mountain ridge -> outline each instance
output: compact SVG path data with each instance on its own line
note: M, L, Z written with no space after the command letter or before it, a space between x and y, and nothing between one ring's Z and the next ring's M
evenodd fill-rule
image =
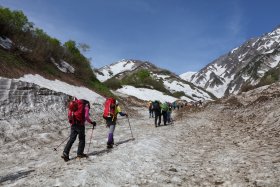
M196 85L200 86L211 92L218 97L226 96L232 94L236 94L246 88L246 86L257 87L265 84L265 80L261 81L266 72L277 67L279 63L280 59L280 28L279 26L274 30L264 34L260 37L252 38L248 40L238 47L233 49L229 52L221 56L213 61L191 76L190 81ZM275 82L280 79L273 81Z
M133 86L137 88L155 89L162 92L167 95L175 97L178 99L183 99L189 101L206 100L210 100L217 99L213 95L202 88L194 85L194 84L184 80L174 73L168 70L158 67L150 62L137 60L122 60L109 65L105 66L99 69L95 70L98 79L103 82L109 87L115 90L117 90L127 85Z

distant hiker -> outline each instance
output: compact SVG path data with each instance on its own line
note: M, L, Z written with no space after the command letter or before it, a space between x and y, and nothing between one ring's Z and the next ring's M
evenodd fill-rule
M168 106L167 102L165 102L161 104L161 108L163 119L164 125L166 125L167 121L167 116Z
M86 156L88 155L84 154L85 140L85 121L86 121L93 125L93 129L96 124L96 122L91 120L89 117L90 103L86 100L79 99L81 100L79 100L75 98L74 100L70 102L68 110L68 118L69 122L71 125L71 131L70 138L67 143L61 157L66 161L70 160L69 159L69 153L74 142L75 142L77 135L79 135L79 143L77 153L77 158L88 157Z
M128 116L126 113L122 112L117 100L113 98L107 98L105 102L104 107L103 117L106 121L106 124L109 129L108 135L107 148L112 148L114 144L114 132L117 120L117 115L119 114L122 116Z
M153 118L154 116L153 108L152 101L149 101L148 104L149 114L149 118Z
M201 107L202 105L203 104L201 100L198 101L198 102Z
M156 127L160 126L161 122L161 113L160 102L156 100L153 102L153 109L155 116L155 127Z
M173 110L177 109L176 108L176 102L175 100L172 104Z
M167 123L171 123L171 118L172 108L172 104L170 103L168 103L167 117Z

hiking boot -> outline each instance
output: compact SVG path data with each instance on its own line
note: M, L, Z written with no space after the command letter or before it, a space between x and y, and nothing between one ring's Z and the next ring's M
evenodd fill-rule
M63 153L61 157L62 158L63 158L65 162L69 161L70 160L69 155L64 152Z
M88 156L89 155L83 153L79 155L77 155L77 158L87 158Z
M107 147L108 149L113 148L113 144L108 144Z

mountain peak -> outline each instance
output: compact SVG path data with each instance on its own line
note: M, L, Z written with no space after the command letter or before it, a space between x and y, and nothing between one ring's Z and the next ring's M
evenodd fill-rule
M159 68L150 62L146 61L137 60L131 59L123 59L121 60L116 62L109 65L107 65L99 69L95 70L96 75L98 79L102 82L103 82L117 75L127 71L133 71L140 68L145 69L162 70L164 69Z
M261 36L256 38L250 39L245 42L239 47L232 50L228 53L218 58L196 73L191 77L190 81L196 85L200 86L204 88L212 93L218 97L222 97L229 94L235 94L243 90L244 86L248 86L249 85L254 86L258 85L267 72L271 71L275 68L277 68L280 60L280 54L279 50L280 44L280 26L272 31Z

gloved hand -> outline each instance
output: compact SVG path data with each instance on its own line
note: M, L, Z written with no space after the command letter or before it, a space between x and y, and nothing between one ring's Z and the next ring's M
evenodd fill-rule
M94 121L90 123L93 125L94 128L96 126L96 122Z

